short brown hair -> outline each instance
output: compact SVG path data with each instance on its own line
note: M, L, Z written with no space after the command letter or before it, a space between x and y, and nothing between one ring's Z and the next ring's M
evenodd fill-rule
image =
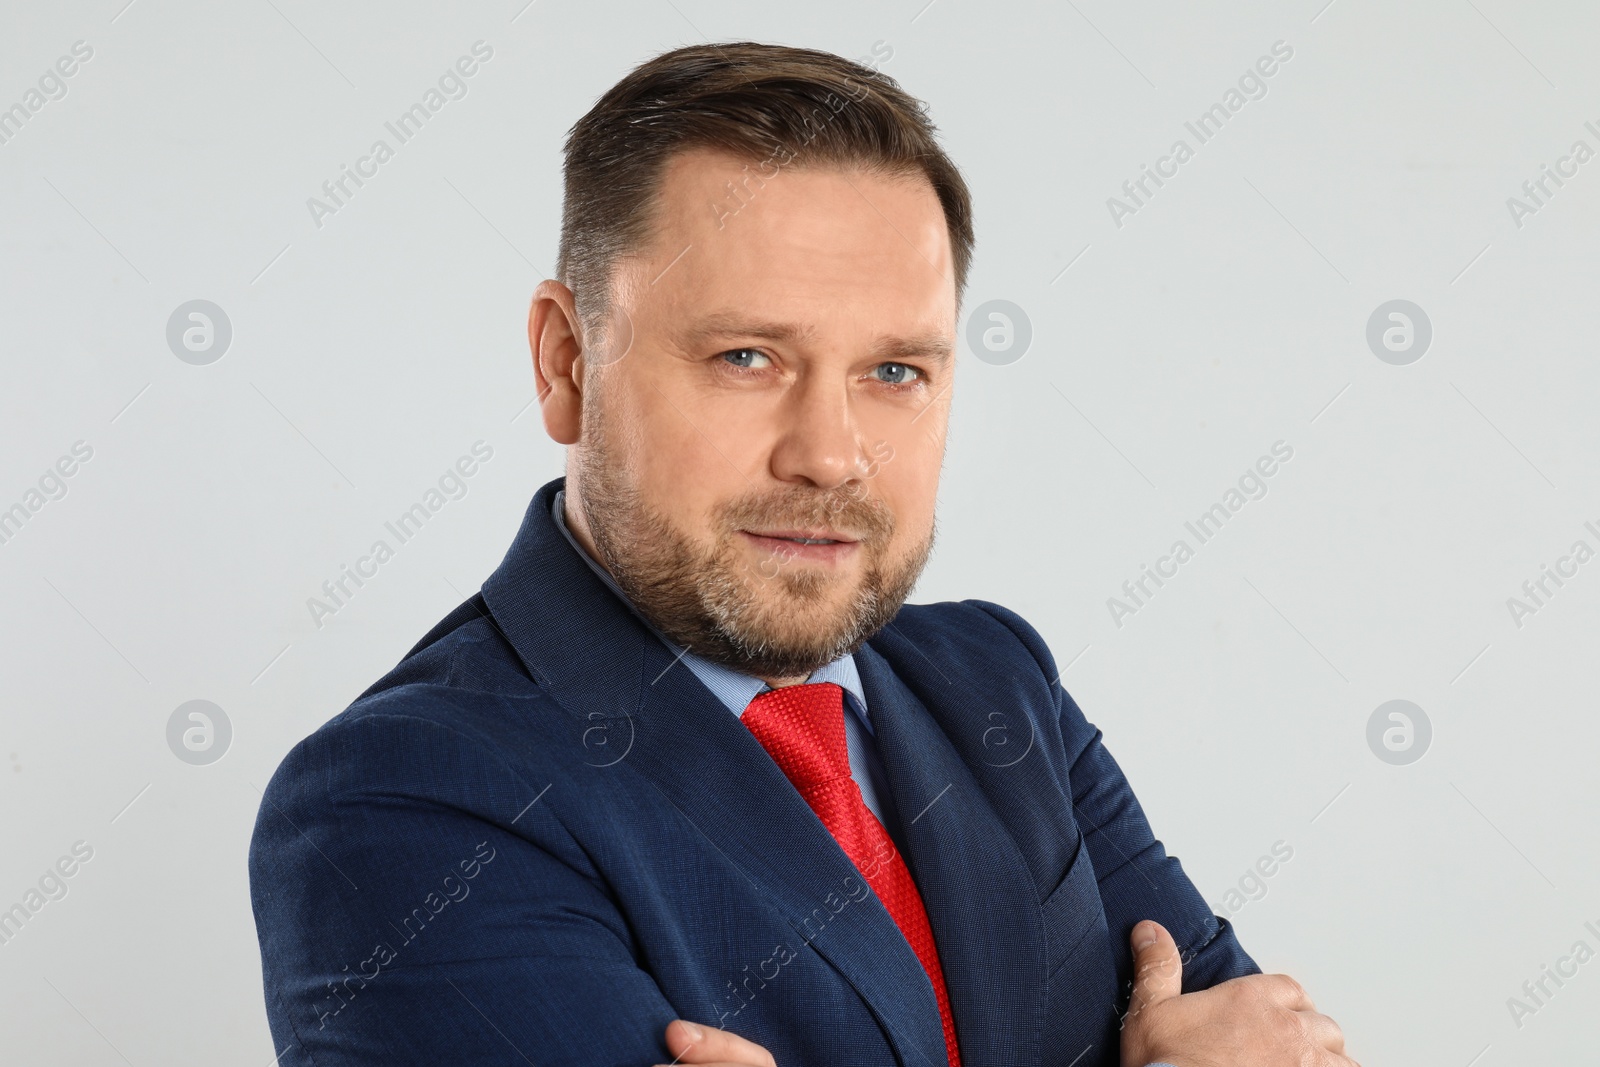
M894 80L872 68L826 52L751 42L686 46L665 52L638 66L604 94L569 131L565 145L565 196L556 273L575 293L580 316L592 324L607 311L611 273L617 259L646 245L652 232L657 193L665 166L677 152L697 148L719 149L767 167L810 163L857 167L885 174L921 173L929 180L941 203L949 231L957 302L963 293L974 242L970 193L958 170L939 145L924 103L904 92Z

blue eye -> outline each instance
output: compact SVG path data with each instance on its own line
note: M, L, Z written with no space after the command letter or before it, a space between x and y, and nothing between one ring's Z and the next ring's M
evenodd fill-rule
M921 371L903 363L889 362L878 365L874 370L890 369L891 377L886 379L879 378L889 384L906 384L909 380L908 375L921 375Z
M739 362L728 357L752 357L758 359L769 358L763 353L753 348L739 348L722 353L721 355L730 365L745 369L751 369L749 362Z

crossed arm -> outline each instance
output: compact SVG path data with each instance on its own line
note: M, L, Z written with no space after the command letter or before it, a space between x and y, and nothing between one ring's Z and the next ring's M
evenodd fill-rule
M1213 988L1182 994L1182 955L1170 934L1157 923L1140 923L1132 936L1136 971L1131 1007L1124 1019L1121 1042L1121 1067L1333 1067L1360 1066L1344 1054L1343 1035L1334 1020L1319 1013L1300 985L1287 975L1247 975L1224 982ZM727 1031L676 1019L665 1028L664 1037L674 1063L713 1067L779 1067L767 1049Z
M269 1016L282 1067L460 1062L646 1064L667 1052L681 1063L772 1064L766 1050L694 1019L678 1022L600 872L547 804L526 805L547 783L525 782L483 741L430 718L375 713L322 732L293 752L266 793L251 853L252 890L261 939ZM1154 837L1122 773L1069 696L1058 687L1056 699L1077 808L1129 994L1121 1041L1123 1066L1235 1067L1239 1064L1349 1065L1338 1029L1287 976L1257 974L1225 920L1212 916L1177 863ZM1054 676L1044 643L1022 622L1018 635Z

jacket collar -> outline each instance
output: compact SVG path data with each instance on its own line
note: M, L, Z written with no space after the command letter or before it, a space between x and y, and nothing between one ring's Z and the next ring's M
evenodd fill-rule
M637 669L647 648L661 643L637 616L618 601L592 569L579 558L554 523L550 510L556 492L564 488L564 476L542 485L528 506L521 527L502 562L484 583L481 591L492 617L538 684L549 692L560 706L581 720L594 711L608 718L638 713L643 695Z

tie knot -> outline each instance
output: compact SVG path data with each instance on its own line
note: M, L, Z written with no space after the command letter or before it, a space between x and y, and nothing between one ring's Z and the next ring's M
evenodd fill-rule
M741 720L796 787L800 789L850 775L850 770L844 723L843 689L835 683L808 683L762 692L750 702Z

